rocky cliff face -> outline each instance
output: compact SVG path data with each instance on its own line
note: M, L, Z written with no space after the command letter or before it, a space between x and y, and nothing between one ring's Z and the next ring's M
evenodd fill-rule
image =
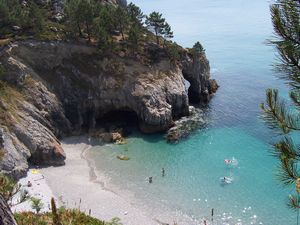
M189 114L189 96L193 100L208 100L211 89L209 78L209 66L206 58L193 59L187 54L180 65L171 66L166 57L151 65L144 64L134 59L117 55L102 55L98 53L98 49L94 47L63 42L47 42L29 41L11 44L0 52L0 63L6 70L2 78L6 83L0 87L0 94L7 97L9 92L10 98L1 97L0 105L5 115L2 119L0 133L0 149L5 153L0 164L0 170L19 178L26 172L28 165L27 161L34 163L48 165L60 165L64 163L65 156L58 139L64 136L84 132L95 127L98 120L108 113L114 111L127 111L135 114L141 131L148 133L163 131L171 127L176 119ZM188 95L184 83L184 78L190 81L191 85Z

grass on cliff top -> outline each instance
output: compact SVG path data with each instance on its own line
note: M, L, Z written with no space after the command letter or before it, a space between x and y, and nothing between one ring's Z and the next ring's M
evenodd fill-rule
M15 88L4 82L0 80L0 124L9 128L12 124L13 122L13 118L17 119L16 111L18 110L19 102L24 100L23 99L23 95Z
M58 211L59 219L59 224L62 225L122 225L117 217L113 219L109 222L102 221L87 215L84 213L76 209L69 210L69 209L60 208ZM53 218L52 214L50 213L37 214L30 212L24 212L20 213L15 213L14 215L18 225L54 225Z

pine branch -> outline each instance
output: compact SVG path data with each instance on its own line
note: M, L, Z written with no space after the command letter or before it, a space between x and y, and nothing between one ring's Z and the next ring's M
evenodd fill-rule
M278 94L278 90L268 89L266 92L266 103L261 103L261 107L264 113L263 118L267 124L268 124L271 129L278 129L278 128L285 134L289 133L291 131L300 131L299 120L299 116L292 112L285 102L281 99L280 99Z
M289 195L289 198L287 204L290 209L295 210L295 211L299 209L299 200L298 196L294 195Z
M291 160L287 158L283 159L281 159L281 161L280 165L278 169L277 175L276 175L279 180L285 185L289 185L294 184L298 177L300 177L299 175L300 175L298 170L297 165L294 160Z
M285 136L282 140L275 144L274 145L273 150L271 151L273 156L277 157L281 160L287 159L292 160L299 160L300 158L300 154L299 147L298 149L291 138L287 136Z

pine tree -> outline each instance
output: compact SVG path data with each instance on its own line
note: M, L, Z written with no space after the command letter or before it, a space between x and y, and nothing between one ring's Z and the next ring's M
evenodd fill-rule
M174 37L173 32L171 29L171 26L166 22L164 26L164 32L163 30L164 40L164 47L166 42L167 41L168 41L172 39Z
M115 11L115 19L117 27L117 28L120 32L122 36L122 39L125 40L124 33L127 28L129 25L129 16L126 10L122 7L118 6Z
M77 33L81 38L82 34L81 21L79 16L77 15L80 15L80 8L79 6L81 2L81 0L67 0L65 1L65 5L66 21L66 26L69 30L71 32L72 36L77 36Z
M112 47L112 39L111 34L113 30L114 30L116 26L115 17L115 8L111 6L107 5L104 6L100 8L99 16L94 20L94 31L95 35L98 39L100 47L105 50L106 49L110 47Z
M285 79L291 87L290 96L291 104L280 98L278 90L274 89L268 89L266 92L266 102L260 105L263 111L263 117L265 121L271 129L276 129L281 135L280 140L276 143L274 145L272 153L279 159L280 163L279 171L278 175L282 183L286 185L294 185L295 190L295 194L289 196L288 206L297 211L297 225L299 221L300 197L299 199L300 189L300 171L296 168L300 161L300 148L294 142L290 135L292 133L297 134L300 130L300 58L300 1L290 0L279 0L271 6L271 12L273 27L278 39L270 41L270 43L275 46L279 54L280 62L276 67L280 73L281 78ZM294 106L291 105L292 102Z
M127 6L127 10L130 16L131 21L135 24L139 24L137 25L141 26L143 25L143 20L145 17L145 16L139 7L132 3L131 3Z
M91 38L91 28L93 24L94 16L93 7L92 3L88 0L81 0L78 6L79 11L78 9L79 14L77 16L80 24L81 23L85 27L85 31L88 36L88 39L90 42Z
M31 2L29 8L28 21L28 25L33 29L36 34L40 33L43 29L44 28L45 20L44 16L41 10L38 5L34 2Z
M129 31L128 40L129 47L131 48L132 52L133 53L134 53L138 50L139 44L141 37L141 29L137 24L133 24L135 25L132 25Z
M192 53L194 56L198 56L204 53L205 51L205 50L199 41L195 43L192 49Z
M165 18L163 18L161 13L157 12L153 12L148 16L146 18L146 23L147 27L150 31L154 32L154 33L156 37L156 42L159 46L159 37L160 37L164 34L165 22Z

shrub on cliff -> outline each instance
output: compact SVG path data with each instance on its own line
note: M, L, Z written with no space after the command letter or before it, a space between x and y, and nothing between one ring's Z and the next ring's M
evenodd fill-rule
M205 50L199 41L197 42L196 42L191 50L191 54L195 57L199 56L203 54L204 54Z
M9 205L11 206L13 205L12 200L18 193L19 197L18 201L14 202L14 206L15 205L19 204L27 200L29 197L28 193L21 188L21 185L19 185L12 179L8 177L1 173L0 174L0 194Z
M122 225L122 224L118 218L114 218L109 222L102 221L87 215L82 212L78 210L73 210L61 208L58 211L59 216L61 225ZM52 215L51 213L35 214L31 212L24 212L20 213L15 213L14 215L18 225L53 225L53 220Z

